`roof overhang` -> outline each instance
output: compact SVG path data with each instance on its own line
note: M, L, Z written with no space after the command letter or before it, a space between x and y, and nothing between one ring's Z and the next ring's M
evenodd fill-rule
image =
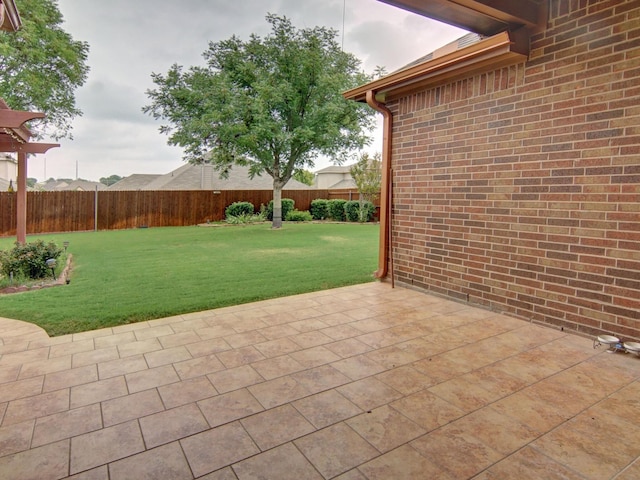
M377 80L350 90L343 93L344 98L366 103L366 95L369 90L375 92L377 101L385 102L417 90L434 85L476 72L525 61L528 57L529 49L529 32L524 28L514 32L503 32L466 47L434 59L423 62L398 71Z
M521 27L534 28L544 24L546 20L546 0L378 0L385 3L473 32L488 36L507 30L514 30Z
M22 23L17 9L14 0L0 0L0 30L11 31L17 31L21 27Z

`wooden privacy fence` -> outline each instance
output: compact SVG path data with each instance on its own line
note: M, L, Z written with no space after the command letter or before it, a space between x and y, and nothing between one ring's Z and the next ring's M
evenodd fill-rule
M261 204L267 205L273 196L272 190L242 190L222 191L103 191L91 192L79 191L27 192L27 234L96 230L124 229L141 227L184 226L223 220L225 207L236 201L247 201L253 203L258 209ZM341 198L358 200L357 190L347 190L284 190L282 197L294 199L297 210L308 210L312 200L320 198L327 199ZM16 194L7 192L0 192L0 236L16 235Z

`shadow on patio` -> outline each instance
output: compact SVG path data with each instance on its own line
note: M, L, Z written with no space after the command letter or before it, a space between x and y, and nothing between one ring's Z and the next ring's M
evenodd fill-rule
M123 479L374 479L535 479L640 478L640 358L593 349L591 340L433 296L380 283L372 283L48 339L37 326L0 318L0 478L7 479Z

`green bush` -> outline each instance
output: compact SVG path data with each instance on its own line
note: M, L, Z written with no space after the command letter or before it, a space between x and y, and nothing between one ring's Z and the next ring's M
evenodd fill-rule
M301 222L310 221L314 219L309 211L300 211L295 209L288 212L285 221Z
M328 209L329 217L336 221L345 221L345 212L344 207L346 203L346 200L340 199L334 199L328 201Z
M62 254L63 249L58 247L54 242L45 243L42 239L37 241L25 244L16 243L13 249L6 251L0 251L0 270L2 274L8 277L12 274L16 277L22 276L31 279L41 279L51 274L51 270L45 262L49 259L57 259Z
M234 202L225 209L225 218L234 217L238 217L242 215L253 215L255 210L253 204L249 202Z
M283 198L281 199L282 207L282 220L286 219L287 213L294 209L295 202L293 199ZM268 205L267 210L267 217L269 221L273 220L273 200L271 200Z
M345 213L347 221L356 222L368 222L372 220L375 213L375 206L371 202L367 201L363 201L361 206L360 201L348 201L344 206Z
M226 217L225 222L231 224L249 224L253 223L262 222L266 220L266 216L260 212L256 214L243 214L235 216L229 215Z
M324 199L316 199L311 201L310 208L310 212L314 220L322 220L326 219L329 215L328 208L328 200Z

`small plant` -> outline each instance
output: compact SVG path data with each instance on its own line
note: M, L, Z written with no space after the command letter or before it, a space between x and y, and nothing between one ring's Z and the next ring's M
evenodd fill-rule
M359 222L364 223L372 220L375 212L375 206L371 202L362 200L364 201L349 201L345 203L344 207L346 219L351 222Z
M328 211L329 215L333 220L340 221L345 221L345 212L344 207L346 203L346 200L340 199L334 199L328 201Z
M282 209L282 219L286 219L287 213L294 209L295 202L293 199L283 198L281 199ZM267 217L269 221L273 221L273 200L271 200L267 207Z
M251 215L254 213L255 209L253 204L249 202L234 202L225 209L225 218L232 217L237 217L243 215Z
M314 220L322 220L326 219L329 215L328 208L328 200L324 199L316 199L311 201L310 208L310 212Z
M50 259L58 259L64 250L52 242L46 243L40 239L38 241L24 244L16 243L13 249L6 251L0 251L0 270L4 276L9 278L13 275L16 279L22 277L34 280L45 278L52 273L50 268L45 262Z
M235 216L231 215L226 217L225 222L231 224L249 224L263 222L266 220L266 216L262 212L257 214L242 214Z
M304 222L313 220L312 214L308 211L300 211L295 209L288 212L285 220L287 221L300 222Z

